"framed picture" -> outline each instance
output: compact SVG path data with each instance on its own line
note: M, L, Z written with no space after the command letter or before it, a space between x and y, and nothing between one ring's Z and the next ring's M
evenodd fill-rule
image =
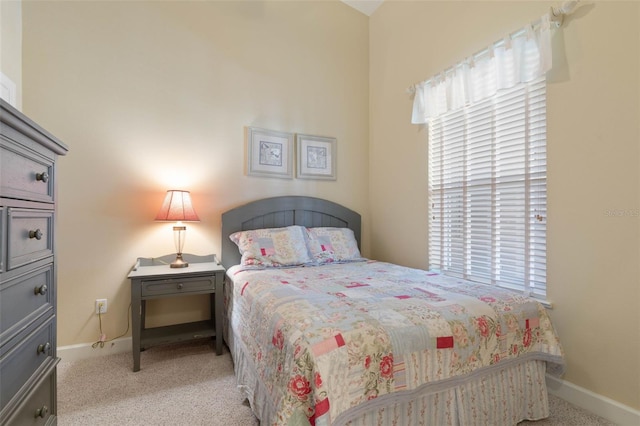
M247 174L253 176L270 177L290 179L293 178L293 145L294 135L290 133L275 131L253 127L247 127Z
M311 179L336 180L336 138L315 136L302 134L296 134L297 148L297 177L303 179Z

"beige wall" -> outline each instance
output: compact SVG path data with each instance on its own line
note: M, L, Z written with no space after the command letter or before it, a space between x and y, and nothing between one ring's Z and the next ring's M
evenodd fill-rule
M542 15L553 2L399 2L387 0L370 19L339 3L114 3L25 3L24 8L24 111L70 145L71 153L60 161L59 270L59 345L93 341L97 336L97 319L92 313L94 298L110 298L104 325L109 337L124 331L129 293L127 273L135 257L161 255L173 251L170 226L152 222L166 188L178 186L191 190L202 222L188 226L187 252L219 252L220 212L244 202L269 195L302 194L330 198L365 214L365 255L418 267L426 267L426 131L409 123L411 102L404 90ZM631 215L611 217L604 214L611 210L637 211L640 207L639 45L640 11L637 3L597 3L582 7L554 37L556 65L548 81L549 194L548 283L554 318L568 358L566 380L640 410L640 246L640 219ZM249 125L338 137L338 182L311 182L249 178L243 174L243 127ZM154 306L156 323L202 315L205 308L199 300L188 300L177 306Z
M20 0L12 1L0 1L0 71L14 83L16 84L16 106L19 110L22 105L22 20L21 16L22 12L22 4Z
M566 353L567 367L565 380L640 410L640 216L640 135L638 122L640 115L640 4L633 2L596 2L579 9L553 37L555 64L548 81L548 296L555 306L551 312ZM426 179L426 130L409 123L412 103L405 91L406 87L425 79L543 15L553 2L411 2L387 0L370 19L371 140L370 144L371 244L373 257L419 267L427 268ZM610 217L608 211L622 211L622 217Z
M69 155L60 160L59 183L58 247L59 251L58 342L60 346L96 341L98 337L98 318L93 312L96 297L110 300L103 324L108 337L115 337L126 329L130 289L126 276L137 256L157 256L174 252L171 224L153 222L167 188L190 189L201 222L188 225L185 252L202 254L220 251L220 216L223 211L258 198L280 195L312 195L336 201L364 214L366 251L368 215L368 17L339 2L320 2L25 2L23 6L24 46L24 112L69 145ZM247 177L244 173L244 126L337 137L338 181L332 182ZM150 325L201 318L207 312L207 298L197 297L149 303Z

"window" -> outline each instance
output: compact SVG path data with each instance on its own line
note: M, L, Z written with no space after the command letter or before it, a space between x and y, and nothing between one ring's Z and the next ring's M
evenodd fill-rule
M467 279L520 290L535 297L544 298L546 294L546 85L544 77L530 83L520 84L467 107L432 118L429 123L429 267Z
M490 46L482 52L415 86L415 93L412 123L428 124L429 152L429 266L447 274L474 281L510 288L541 299L546 299L546 73L551 67L550 21L548 16Z

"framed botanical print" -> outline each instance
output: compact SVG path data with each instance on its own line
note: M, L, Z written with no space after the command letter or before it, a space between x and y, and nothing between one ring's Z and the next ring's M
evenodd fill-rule
M253 176L270 177L290 179L293 177L293 143L294 137L293 133L289 133L264 129L255 127L247 127L247 174Z
M302 134L296 134L297 150L297 177L302 179L336 180L336 138L315 136Z

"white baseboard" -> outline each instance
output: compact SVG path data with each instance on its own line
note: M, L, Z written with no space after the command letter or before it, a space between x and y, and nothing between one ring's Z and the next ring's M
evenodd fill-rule
M64 361L73 361L107 355L132 351L132 337L124 337L126 338L116 339L110 342L106 342L103 347L98 346L95 348L91 347L93 343L87 343L57 347L57 356L61 358Z
M614 423L620 426L635 426L640 425L640 411L634 409L609 398L603 396L571 383L552 376L547 375L546 380L549 393Z

